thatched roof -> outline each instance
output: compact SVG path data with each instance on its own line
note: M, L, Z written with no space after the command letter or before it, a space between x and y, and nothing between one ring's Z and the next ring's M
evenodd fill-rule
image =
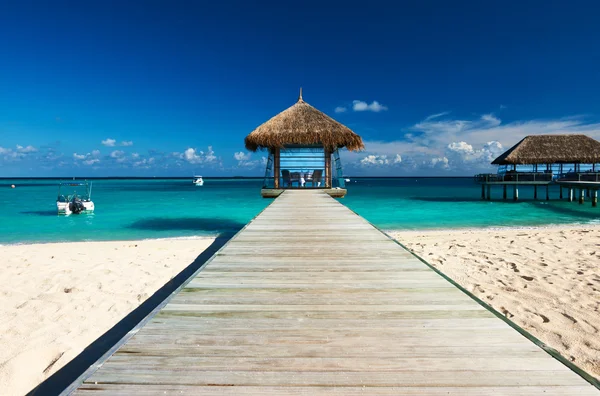
M584 135L534 135L526 137L514 146L494 160L491 164L502 165L568 163L582 163L587 164L600 163L600 142Z
M346 147L350 150L357 151L364 149L364 145L359 135L302 100L302 90L300 94L297 103L272 118L252 131L245 139L245 145L248 150L253 151L266 148L282 148L286 145L308 145L321 144L326 148L332 151L338 148Z

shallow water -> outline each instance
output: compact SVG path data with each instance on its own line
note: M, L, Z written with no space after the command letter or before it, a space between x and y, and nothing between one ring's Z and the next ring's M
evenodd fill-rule
M93 240L119 240L227 234L237 231L262 210L271 201L260 197L261 180L219 179L206 179L203 187L194 186L189 179L118 180L112 179L94 180L92 197L97 209L93 214L57 216L55 204L59 180L0 180L0 243L41 242ZM591 208L589 201L584 205L562 201L533 201L533 188L520 188L520 202L480 201L481 189L470 179L440 178L353 179L348 185L349 193L340 201L382 229L425 229L432 228L524 226L579 223L600 223L600 208ZM501 198L501 188L492 191L495 199ZM551 190L551 199L558 198L558 187ZM15 190L9 187L15 183Z

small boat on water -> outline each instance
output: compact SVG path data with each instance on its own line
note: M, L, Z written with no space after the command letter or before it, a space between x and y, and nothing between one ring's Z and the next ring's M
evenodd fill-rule
M93 212L95 208L91 198L92 182L88 183L87 181L79 182L74 181L70 182L63 182L59 184L58 196L56 201L57 205L58 214L70 215L71 214L78 214L86 212ZM76 187L71 194L63 194L62 191L66 189L70 189L70 187ZM81 191L85 188L85 192ZM79 187L79 193L77 187Z
M194 184L197 186L203 186L204 182L203 181L202 176L194 176L193 183Z

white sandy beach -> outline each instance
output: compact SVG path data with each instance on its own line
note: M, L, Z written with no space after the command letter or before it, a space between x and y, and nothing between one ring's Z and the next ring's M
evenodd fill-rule
M213 238L198 238L111 242L58 243L0 246L0 259L3 265L0 275L0 294L2 301L0 308L0 394L5 395L23 395L63 366L191 263L213 242Z
M600 227L586 226L528 229L480 230L456 230L389 232L392 236L465 288L542 341L557 350L565 357L595 377L600 378Z
M111 242L94 242L0 246L0 257L5 267L0 274L0 293L3 303L0 307L0 387L3 395L22 395L59 369L187 266L212 243L213 239L165 239L158 240ZM600 227L574 227L495 230L458 230L391 232L395 237L456 281L591 374L600 378Z

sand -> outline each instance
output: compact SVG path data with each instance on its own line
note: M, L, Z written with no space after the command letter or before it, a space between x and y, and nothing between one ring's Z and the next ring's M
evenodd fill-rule
M55 372L76 356L87 346L108 330L191 263L213 242L212 238L192 239L172 239L114 242L59 243L0 246L0 259L2 266L0 273L0 388L1 395L23 395Z
M389 232L392 236L479 298L583 369L596 378L600 378L600 227L581 226L553 228L491 230L453 230L397 232Z

